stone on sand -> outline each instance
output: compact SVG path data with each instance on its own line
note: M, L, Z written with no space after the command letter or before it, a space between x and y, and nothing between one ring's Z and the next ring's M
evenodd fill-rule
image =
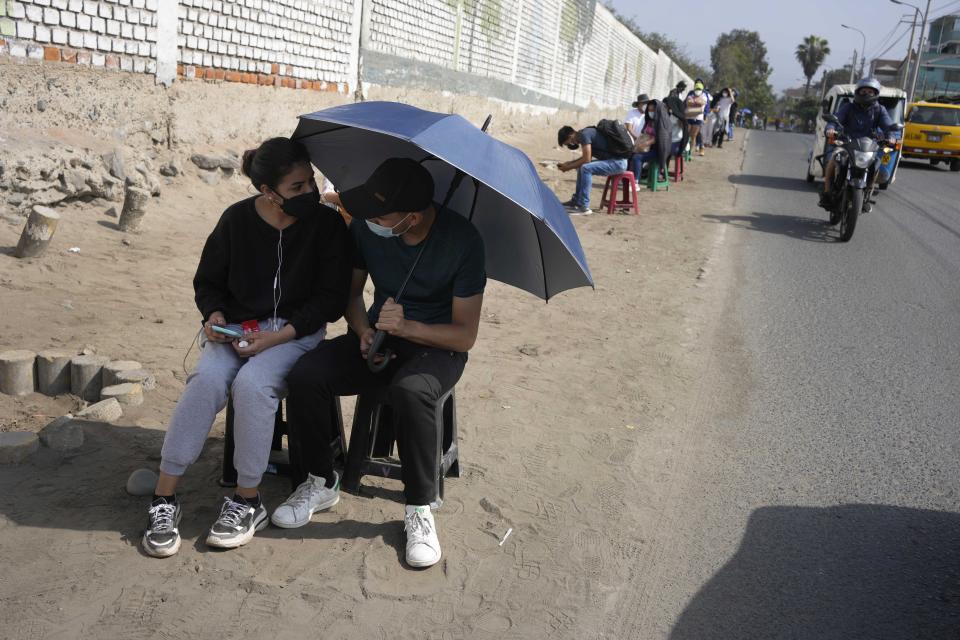
M67 414L52 421L39 433L39 438L42 443L49 448L59 452L68 452L79 448L83 445L84 435L82 424L74 419L72 415Z
M12 350L0 353L0 393L18 396L33 393L35 389L35 368L36 352L24 350Z
M156 387L156 378L145 369L139 369L135 370L121 371L115 375L115 384L126 383L140 383L144 391L153 391Z
M119 419L123 414L122 407L116 398L109 398L89 406L77 414L77 418L90 421L111 423Z
M55 396L70 393L71 389L71 380L70 376L71 360L75 354L69 351L52 349L39 352L37 356L37 388L40 393L49 396Z
M105 357L93 355L81 355L73 358L71 362L71 388L73 394L85 400L95 402L100 400L100 394L102 387L102 368L110 360Z
M0 432L0 464L19 464L39 449L39 439L35 433L25 432Z
M140 406L143 402L143 388L141 384L137 383L123 383L104 387L101 392L101 399L106 400L114 397L121 405L128 406Z
M152 496L158 479L158 475L153 470L145 468L139 468L132 472L129 477L126 486L127 493L134 496Z
M122 381L117 377L121 372L134 371L142 368L141 363L134 361L126 361L120 360L118 361L112 361L105 365L103 369L103 386L106 387L118 384ZM121 382L130 382L128 379Z

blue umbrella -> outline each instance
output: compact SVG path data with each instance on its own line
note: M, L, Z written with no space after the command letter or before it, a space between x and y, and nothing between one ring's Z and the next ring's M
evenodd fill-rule
M569 288L594 285L578 236L564 208L552 191L542 182L529 158L521 151L488 135L460 116L427 111L406 104L390 102L363 102L330 108L302 116L293 137L305 144L315 165L342 191L363 183L383 160L393 157L409 157L421 162L430 170L436 184L435 201L447 203L447 209L469 218L485 240L487 276L547 299Z

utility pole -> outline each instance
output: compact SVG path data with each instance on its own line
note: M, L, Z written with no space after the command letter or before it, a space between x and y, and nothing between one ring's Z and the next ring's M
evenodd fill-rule
M911 28L910 38L907 51L906 64L902 85L903 90L906 92L909 86L910 78L911 63L913 55L913 47L915 32L917 25L916 21L919 16L919 10L915 8L915 13Z
M928 45L928 40L922 32L918 41L917 54L917 59L913 71L910 88L908 94L908 103L915 101L915 94L917 85L924 47Z
M914 70L911 86L908 97L908 101L912 102L914 98L916 86L919 74L920 67L922 63L923 47L926 36L926 30L931 0L927 0L926 7L924 11L920 32L920 36L917 57L917 61Z
M862 38L862 48L860 54L861 58L860 67L860 77L862 78L864 74L866 54L866 37L863 31L855 27L841 23L841 27L850 30L858 32ZM852 72L856 70L856 58L854 61ZM851 84L853 81L853 72L851 75Z
M917 22L920 12L919 7L901 0L890 0L892 3L909 7L914 9L914 16L911 28L910 42L907 49L906 68L904 75L903 90L908 92L908 104L912 97L908 88L911 86L911 71L910 66L913 55L913 44ZM924 38L921 32L921 41ZM918 48L918 59L919 57L919 46ZM929 0L927 7L929 10Z
M854 84L856 66L857 62L857 51L854 49L849 82L850 84Z

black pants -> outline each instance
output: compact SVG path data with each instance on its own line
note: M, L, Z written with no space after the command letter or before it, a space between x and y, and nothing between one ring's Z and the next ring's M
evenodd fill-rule
M367 391L388 388L388 400L397 420L397 439L406 504L427 505L437 496L436 460L442 453L437 450L437 436L433 410L439 398L454 386L461 376L467 360L467 354L433 348L390 337L387 344L398 355L383 372L373 374L361 356L358 335L350 333L321 343L318 347L302 356L287 376L288 391L287 404L288 436L292 448L304 452L308 471L329 481L333 476L333 453L330 445L336 429L328 409L335 396L356 395Z
M721 121L718 119L716 130L714 133L714 144L717 148L721 148L728 131L729 121Z

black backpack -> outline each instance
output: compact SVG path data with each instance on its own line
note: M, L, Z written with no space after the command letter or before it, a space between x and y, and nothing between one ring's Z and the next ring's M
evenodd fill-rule
M618 120L601 119L597 124L596 128L599 133L605 137L608 142L608 151L614 158L629 158L633 153L634 142L623 123Z

